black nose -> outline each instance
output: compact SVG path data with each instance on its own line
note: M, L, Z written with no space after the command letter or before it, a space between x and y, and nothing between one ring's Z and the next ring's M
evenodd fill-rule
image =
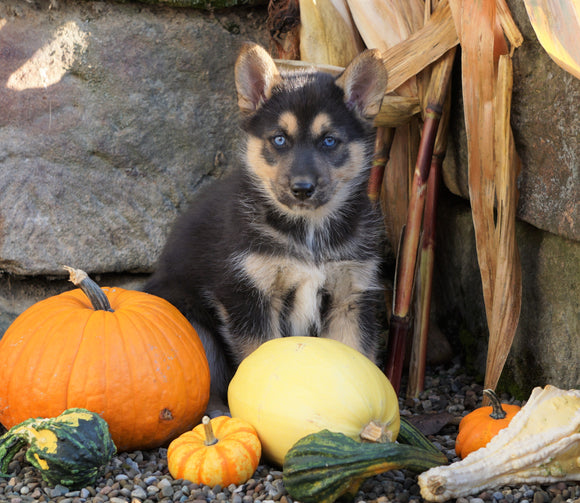
M291 188L292 193L297 199L304 200L310 198L313 194L315 190L315 186L312 182L306 181L296 181L292 183Z

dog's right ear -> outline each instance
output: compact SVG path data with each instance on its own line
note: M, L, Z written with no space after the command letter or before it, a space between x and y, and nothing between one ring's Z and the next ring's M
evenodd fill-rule
M246 114L250 114L256 111L271 95L271 90L281 79L280 74L273 60L267 52L261 46L251 43L247 43L242 47L235 66L235 79L238 97L238 104L241 111Z

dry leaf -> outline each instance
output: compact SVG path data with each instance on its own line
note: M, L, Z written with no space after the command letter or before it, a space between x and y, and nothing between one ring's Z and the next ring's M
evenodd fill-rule
M534 30L540 43L552 59L561 67L576 77L580 79L580 2L576 0L524 0L527 12Z
M511 61L509 57L497 55L508 50L500 30L505 23L499 23L495 2L466 2L451 0L451 6L462 49L462 84L468 148L469 190L489 333L485 386L494 389L501 373L516 331L521 303L521 272L515 234L515 211L517 200L516 180L519 164L513 143L509 122L511 101Z
M300 38L300 55L302 60L311 62L345 67L357 55L364 49L364 45L353 22L346 0L299 0L301 21Z

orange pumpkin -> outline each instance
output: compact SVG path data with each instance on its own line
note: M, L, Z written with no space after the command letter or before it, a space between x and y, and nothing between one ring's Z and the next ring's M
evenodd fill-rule
M210 420L208 416L204 416L203 422L192 430L183 434L171 443L167 452L168 467L172 476L177 479L185 479L195 483L208 485L213 487L218 484L225 487L233 483L237 485L244 483L252 477L258 465L261 454L261 444L255 429L247 422L238 418L233 418L226 416L220 416Z
M462 458L484 446L502 429L508 426L512 419L522 407L515 405L501 404L496 394L491 390L485 389L484 394L490 398L491 406L480 407L462 418L459 425L459 431L456 439L455 448L456 454Z
M48 298L35 304L21 314L7 330L0 343L0 422L8 429L31 417L55 417L68 408L84 408L101 415L108 423L111 435L119 451L152 448L163 445L198 423L209 400L209 367L201 341L192 326L176 308L163 299L146 293L118 288L100 288L81 271L69 269L71 280L81 288Z

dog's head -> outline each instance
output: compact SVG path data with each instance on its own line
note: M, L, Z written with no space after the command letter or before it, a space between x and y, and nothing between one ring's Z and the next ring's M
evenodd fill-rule
M372 120L379 110L386 85L386 72L378 51L364 51L337 78L323 72L303 71L281 74L267 52L257 45L249 44L243 48L237 61L235 71L239 106L244 116L244 128L248 135L246 151L246 165L261 188L280 210L286 214L323 217L335 211L364 179L369 166L369 157L371 144Z

